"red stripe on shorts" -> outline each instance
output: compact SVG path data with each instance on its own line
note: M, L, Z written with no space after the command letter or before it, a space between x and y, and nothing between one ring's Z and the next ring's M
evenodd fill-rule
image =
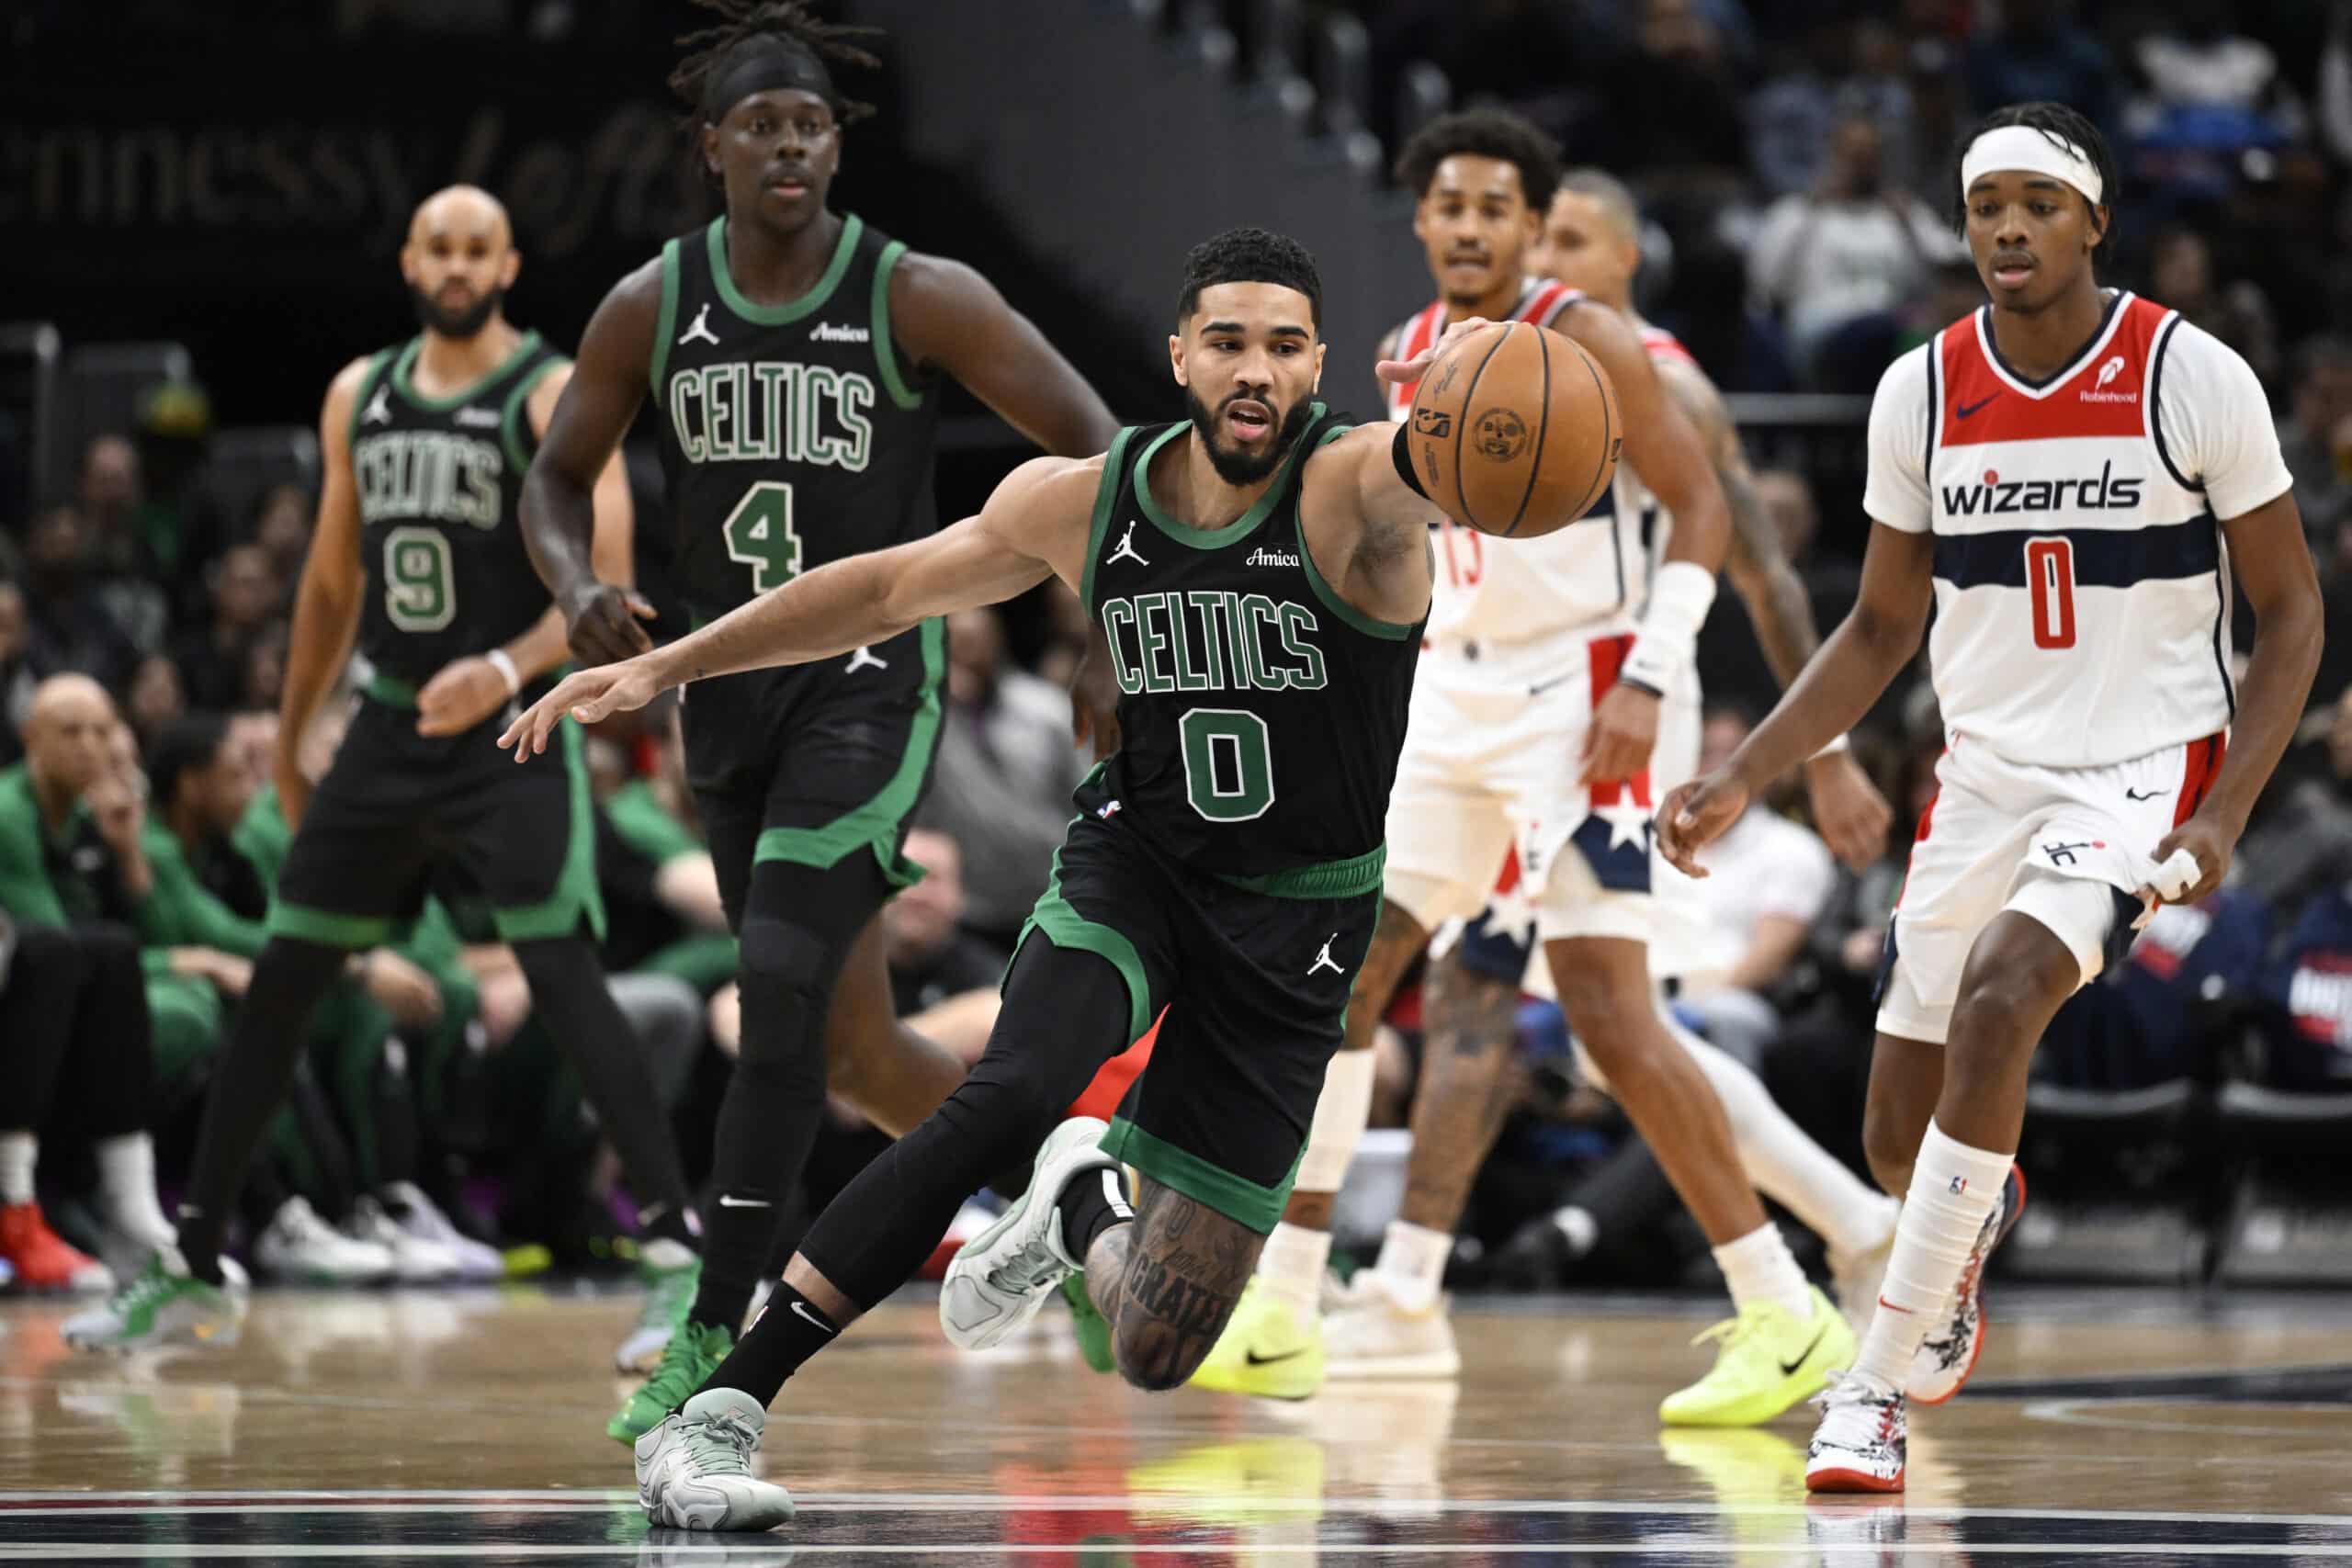
M2217 733L2186 746L2183 782L2177 793L2173 826L2178 828L2201 805L2221 768L2226 753L2227 733Z
M1589 665L1591 702L1595 712L1618 680L1622 665L1634 639L1631 634L1592 639L1589 646ZM1591 805L1595 807L1618 806L1630 787L1634 804L1647 809L1653 806L1649 771L1646 765L1625 780L1595 780L1591 786Z

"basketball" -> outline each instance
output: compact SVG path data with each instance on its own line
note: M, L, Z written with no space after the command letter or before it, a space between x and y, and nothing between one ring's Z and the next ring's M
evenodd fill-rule
M1409 450L1429 495L1451 518L1487 534L1506 537L1539 537L1577 521L1600 499L1613 477L1623 431L1613 388L1604 369L1575 341L1524 322L1504 322L1472 333L1426 370L1414 397Z

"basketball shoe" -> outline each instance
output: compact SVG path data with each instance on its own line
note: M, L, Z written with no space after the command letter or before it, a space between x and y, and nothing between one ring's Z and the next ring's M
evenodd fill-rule
M165 1247L152 1254L143 1269L102 1303L67 1320L60 1328L62 1339L80 1349L125 1351L174 1344L232 1345L237 1340L248 1305L248 1282L243 1271L232 1258L220 1258L224 1282L217 1288L192 1276L175 1247Z
M664 1416L634 1443L635 1467L640 1506L653 1524L688 1529L764 1531L792 1517L796 1508L786 1489L754 1477L750 1461L760 1447L766 1412L748 1394L735 1389L714 1389L695 1395L680 1409Z
M2026 1204L2026 1188L2021 1169L2013 1165L1993 1213L1987 1217L1954 1291L1950 1316L1940 1331L1923 1343L1914 1359L1905 1388L1910 1398L1923 1404L1937 1405L1948 1401L1962 1388L1981 1356L1986 1334L1982 1277L1988 1258L2018 1222Z
M1751 1302L1735 1316L1704 1331L1693 1343L1714 1339L1721 1345L1713 1369L1695 1384L1669 1395L1660 1405L1660 1419L1668 1426L1747 1427L1768 1421L1823 1390L1836 1371L1851 1365L1858 1345L1852 1328L1823 1292L1811 1287L1812 1315L1801 1320L1776 1301Z
M961 1248L946 1270L938 1304L942 1327L950 1342L966 1350L991 1348L1033 1318L1055 1286L1069 1274L1082 1271L1084 1259L1072 1257L1063 1235L1058 1198L1072 1179L1091 1170L1116 1170L1119 1165L1098 1146L1108 1126L1099 1119L1081 1117L1065 1120L1039 1148L1028 1189L996 1221Z
M681 1323L665 1344L655 1370L607 1423L606 1434L618 1441L630 1444L661 1424L665 1416L686 1402L733 1348L734 1336L724 1325Z
M1804 1484L1810 1492L1893 1493L1904 1490L1907 1451L1907 1427L1905 1396L1849 1372L1813 1401L1824 1413L1808 1449Z
M379 1196L385 1211L401 1231L420 1241L433 1244L447 1252L456 1264L455 1279L469 1281L483 1281L500 1279L504 1271L503 1258L497 1249L465 1234L424 1191L411 1181L393 1181L380 1188Z
M288 1282L327 1286L368 1285L391 1279L396 1272L393 1253L378 1241L344 1235L319 1216L305 1199L295 1195L281 1204L253 1247L254 1265L269 1279Z
M1249 1280L1224 1331L1189 1381L1194 1386L1267 1398L1298 1400L1314 1395L1323 1384L1326 1371L1324 1326L1318 1315L1301 1313L1254 1275Z
M684 1322L697 1293L702 1259L684 1244L665 1237L640 1242L638 1253L639 1278L645 1293L638 1321L616 1351L615 1361L618 1371L644 1375L658 1365L673 1331Z
M1074 1335L1082 1357L1089 1368L1099 1374L1116 1371L1113 1329L1091 1300L1082 1273L1074 1272L1064 1276L1057 1287L1072 1312Z
M1368 1271L1354 1283L1348 1303L1329 1314L1323 1325L1324 1374L1330 1379L1455 1379L1460 1373L1460 1358L1443 1297L1423 1310L1413 1310L1397 1302L1375 1271Z
M49 1225L37 1201L0 1205L0 1258L11 1266L21 1290L100 1294L112 1289L116 1280L104 1264L67 1244Z

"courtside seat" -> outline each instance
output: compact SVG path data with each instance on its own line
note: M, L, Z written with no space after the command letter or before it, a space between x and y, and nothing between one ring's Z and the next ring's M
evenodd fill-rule
M2290 1092L2236 1081L2224 1087L2219 1100L2222 1164L2234 1173L2233 1198L2221 1235L2218 1279L2232 1285L2344 1287L2352 1284L2352 1172L2344 1156L2352 1145L2352 1093Z
M2202 1280L2208 1267L2213 1221L2223 1205L2222 1173L2199 1154L2211 1147L2212 1098L2205 1087L2181 1077L2133 1090L2095 1090L2036 1084L2030 1088L2020 1161L2028 1176L2030 1201L2024 1216L1993 1265L2006 1276L2030 1280L2189 1284Z

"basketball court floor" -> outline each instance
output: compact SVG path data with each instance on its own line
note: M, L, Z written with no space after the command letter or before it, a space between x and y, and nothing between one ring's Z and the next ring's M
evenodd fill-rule
M620 1391L605 1359L631 1314L626 1297L521 1286L474 1292L258 1295L243 1342L232 1350L130 1359L84 1359L60 1343L61 1303L0 1303L0 1561L126 1560L726 1563L919 1561L1021 1564L1463 1562L1802 1563L2352 1558L2352 1300L2331 1295L2229 1299L1996 1290L1994 1333L1975 1383L1951 1406L1915 1415L1907 1498L1807 1503L1800 1481L1808 1411L1752 1432L1660 1432L1656 1400L1702 1367L1706 1302L1584 1296L1460 1305L1461 1383L1333 1385L1315 1400L1287 1406L1193 1391L1148 1396L1085 1371L1052 1303L1034 1336L981 1357L950 1350L926 1299L888 1303L790 1384L768 1427L768 1472L795 1490L801 1514L773 1536L742 1538L650 1530L633 1501L627 1454L600 1430Z

